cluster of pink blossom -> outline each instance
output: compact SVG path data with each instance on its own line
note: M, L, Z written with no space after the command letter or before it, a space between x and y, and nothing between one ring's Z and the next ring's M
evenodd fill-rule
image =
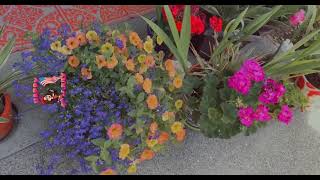
M233 89L234 89L238 92L244 95L246 95L248 94L250 90L252 85L251 81L253 80L255 82L260 82L264 80L265 76L265 74L262 67L260 65L255 59L249 59L247 60L246 60L240 70L233 75L233 76L228 79L228 86Z
M238 115L240 119L241 123L247 127L249 127L253 124L254 120L261 121L259 122L264 122L268 121L272 119L272 117L269 112L269 108L267 106L263 105L259 105L255 111L254 110L252 107L240 108L238 112Z
M265 81L263 86L262 88L262 92L259 97L259 101L265 104L275 104L279 103L280 100L283 95L285 94L286 90L283 84L279 83L274 80L269 78Z
M289 21L292 26L296 26L300 25L304 22L305 18L305 11L302 9L299 10L299 11L292 15L289 19Z
M228 86L243 95L247 95L252 87L252 81L257 82L263 82L261 93L258 99L261 103L255 110L251 107L241 107L238 112L238 116L241 122L244 126L249 127L253 124L254 120L262 122L268 121L272 119L269 108L267 105L271 104L272 105L278 104L283 96L287 92L283 84L279 83L274 80L270 78L265 79L265 73L263 69L258 62L254 59L247 59L244 63L240 70L228 79ZM288 124L292 120L293 114L292 110L290 109L288 105L283 105L280 112L278 116L279 121Z

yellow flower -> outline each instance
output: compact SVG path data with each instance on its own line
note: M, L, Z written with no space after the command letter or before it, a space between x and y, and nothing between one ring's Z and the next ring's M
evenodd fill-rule
M163 41L160 37L161 36L157 36L157 44L160 45L164 42Z
M176 122L178 121L174 122L171 126L171 131L175 134L181 131L182 129L183 131L183 124L180 122Z
M158 142L158 140L157 139L153 139L151 140L147 139L146 144L147 142L147 146L150 148L153 148Z
M61 48L61 42L60 41L56 41L52 43L51 44L50 46L51 50L56 51L58 51L59 48Z
M112 44L107 42L108 43L103 44L100 49L101 53L104 53L108 51L111 51L112 54L114 52L114 48Z
M148 40L144 43L144 49L147 53L151 54L153 52L154 46L153 48L153 43L152 39Z
M143 55L139 55L138 58L138 62L141 64L145 63L146 59L146 55L142 54Z
M140 68L139 69L139 73L141 74L145 73L148 69L148 66L145 64L141 64Z
M176 89L175 88L172 84L170 84L168 89L169 89L170 92L172 92Z
M96 32L94 31L88 31L86 34L86 38L90 41L94 41L98 39L98 36Z
M119 158L123 160L129 155L130 151L130 146L127 144L122 144L120 148L119 154Z
M137 172L137 168L136 164L132 164L128 167L127 172L130 174L132 174Z
M182 87L183 82L181 78L179 77L175 77L173 81L173 84L176 89L177 87L177 89Z
M171 112L167 111L162 114L162 119L163 121L167 121L171 119L174 119L175 117L175 116L174 112Z
M143 76L141 74L137 73L135 74L135 78L137 82L137 83L142 84L143 84L144 80Z
M58 48L58 51L63 54L66 55L70 55L72 52L72 50L68 49L67 46L63 45L65 46L63 46L60 48Z
M181 109L183 105L183 101L180 99L175 102L175 106L177 109Z

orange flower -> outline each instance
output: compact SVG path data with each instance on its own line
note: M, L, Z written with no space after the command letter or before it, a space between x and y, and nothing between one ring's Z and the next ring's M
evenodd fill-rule
M158 100L156 96L154 95L149 95L147 99L147 104L149 109L153 110L157 108L158 106Z
M121 125L119 124L112 124L110 128L109 128L107 133L109 138L113 140L116 140L120 138L123 132L123 129Z
M68 63L71 67L76 68L78 67L80 63L79 59L75 56L70 56L68 59Z
M68 48L68 49L72 50L78 47L79 47L80 42L79 42L77 38L71 37L66 40L66 44Z
M174 61L169 59L165 61L165 69L170 72L175 71Z
M150 94L152 90L152 81L148 78L146 78L143 83L143 88L146 93Z
M153 67L155 65L155 61L152 55L148 55L146 58L145 64L149 67Z
M130 59L126 61L125 64L126 68L130 71L135 71L135 65L132 59Z
M109 168L105 170L100 173L100 175L117 175L116 171L112 170L114 169Z
M136 32L130 32L129 35L129 39L131 43L135 46L137 46L140 50L140 46L142 49L143 43L142 45L142 41L139 36Z
M158 128L158 124L156 122L152 122L154 123L151 123L150 128L150 132L153 134L155 134Z
M176 133L176 137L177 141L181 142L185 139L186 131L187 130L183 129L182 130Z
M87 43L86 38L84 33L81 32L77 34L76 37L76 38L79 42L81 46L86 44Z
M175 70L171 71L168 71L168 73L169 77L173 78L174 76L175 78L176 72Z
M175 77L173 81L173 84L175 88L181 88L183 84L183 82L181 78L179 77Z
M154 159L152 158L156 155L155 154L152 150L146 149L142 152L142 153L140 157L141 162L142 161L149 160Z
M163 121L174 120L175 118L175 113L173 112L167 111L162 114L162 119Z
M161 144L159 145L163 144L169 140L169 134L168 133L163 131L164 132L161 132L158 138L158 144Z
M86 80L92 79L92 73L90 69L88 68L83 67L82 69L81 67L81 74L83 78L88 79Z
M115 56L112 56L111 60L108 60L107 63L107 68L112 69L116 66L117 66L118 62L118 61Z
M137 82L137 83L142 84L144 83L144 79L142 75L138 73L135 74L135 78Z
M106 66L107 64L107 63L103 55L97 55L96 58L96 63L98 67L98 69L102 69L101 68Z

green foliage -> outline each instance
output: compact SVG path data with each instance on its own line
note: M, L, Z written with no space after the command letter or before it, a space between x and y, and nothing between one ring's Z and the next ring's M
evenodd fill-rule
M142 17L152 29L164 42L173 54L183 68L184 72L187 72L188 66L188 55L191 37L190 12L190 7L188 4L185 9L182 23L182 27L180 35L179 34L171 11L170 10L168 5L165 5L164 7L166 14L168 18L168 22L172 36L174 40L174 43L170 38L170 36L166 34L164 30L163 30L156 24L150 20L144 17Z
M286 94L285 94L283 99L281 103L286 104L287 104L290 106L303 109L307 107L308 105L308 99L306 95L292 82L290 81L284 81L284 85L286 89Z

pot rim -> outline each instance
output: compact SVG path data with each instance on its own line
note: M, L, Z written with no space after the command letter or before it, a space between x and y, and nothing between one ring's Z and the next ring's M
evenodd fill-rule
M301 76L303 77L306 83L309 83L309 85L308 84L306 84L308 88L316 90L316 91L320 91L320 89L316 87L307 79L306 75ZM309 85L311 85L309 86ZM310 87L310 86L312 86Z

